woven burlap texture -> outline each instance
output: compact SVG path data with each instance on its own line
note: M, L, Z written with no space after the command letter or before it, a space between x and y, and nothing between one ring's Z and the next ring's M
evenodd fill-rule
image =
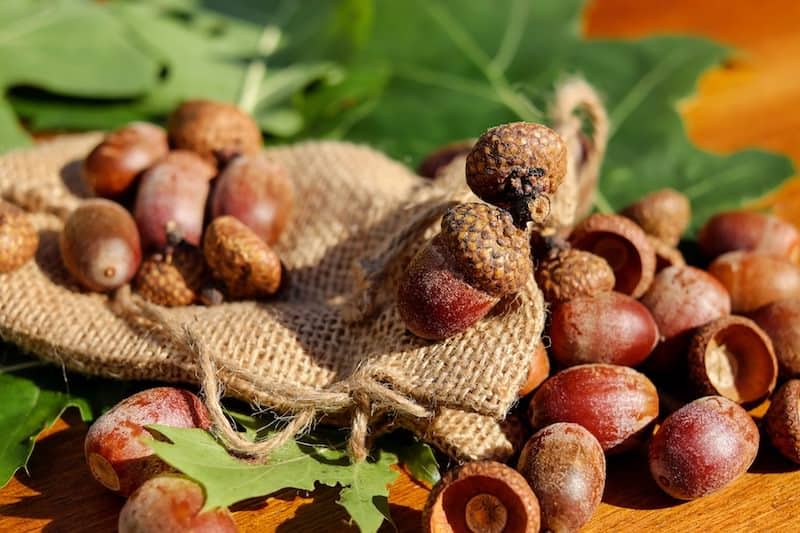
M345 143L312 142L267 150L268 155L287 166L300 198L291 227L277 247L291 279L289 291L276 301L228 303L213 307L194 306L162 311L172 320L190 327L212 356L227 393L284 412L294 412L306 397L347 379L355 372L432 410L447 407L501 419L516 398L516 392L525 375L532 348L541 333L544 314L540 295L533 284L499 313L459 336L439 344L420 340L406 332L394 305L386 305L374 319L360 323L346 323L340 316L338 305L354 291L353 265L397 232L413 209L404 206L440 197L442 191L372 149ZM59 213L77 206L80 191L79 162L101 137L96 134L65 137L0 158L0 193L23 204L38 201L33 218L42 238L36 259L18 271L0 278L0 335L42 357L78 371L126 379L197 381L196 362L180 355L151 328L114 312L107 296L80 291L64 270L58 252Z

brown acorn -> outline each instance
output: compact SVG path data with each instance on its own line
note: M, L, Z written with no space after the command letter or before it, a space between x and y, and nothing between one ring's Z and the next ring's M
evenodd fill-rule
M171 145L176 148L194 151L212 164L224 164L236 155L257 153L262 148L262 137L259 127L250 116L231 104L206 100L193 100L182 103L170 116L168 123L168 136Z
M734 312L747 313L778 300L792 298L800 298L800 267L787 259L776 256L763 255L757 252L747 251L735 251L726 253L716 258L708 268L708 272L717 279L730 293L731 307Z
M397 303L400 315L411 332L422 338L440 340L464 331L481 319L504 296L517 292L531 277L531 263L526 234L514 226L511 216L505 211L486 204L466 203L450 209L441 220L442 231L413 258L399 283Z
M596 213L585 219L577 225L569 237L569 241L573 247L590 252L605 259L613 270L616 280L614 290L638 298L643 295L650 285L655 273L656 259L654 250L644 231L635 223L629 219L618 215Z
M167 307L190 305L197 300L205 279L205 266L202 254L197 248L187 245L180 245L173 251L154 254L142 262L134 282L136 292L150 302Z
M788 381L773 395L770 406L764 418L764 427L774 447L785 457L795 463L800 464L800 380L794 379Z
M37 249L39 241L38 233L25 212L14 205L0 200L0 274L10 272L19 268L33 257Z
M554 194L564 180L567 167L567 145L558 133L540 124L521 122L516 122L490 128L479 139L468 155L466 163L466 178L468 184L475 194L485 201L511 211L515 221L521 225L530 220L542 224L550 214L550 196Z
M648 234L658 238L670 246L676 246L681 236L686 230L691 220L691 207L688 199L684 194L672 189L662 189L646 195L633 204L623 210L621 214L633 220Z
M578 297L588 297L612 290L615 284L614 272L604 259L586 251L571 249L555 251L536 265L535 276L538 286L542 290L545 300L550 303L556 303L565 302Z
M143 122L134 122L108 134L89 154L84 161L82 171L84 180L90 189L98 196L109 198L118 197L130 187L138 175L164 156L169 150L166 134L163 129L155 125Z
M698 244L707 257L712 258L731 251L754 251L760 254L778 256L795 262L800 254L800 231L790 223L774 216L752 211L730 211L717 214L708 220L700 230L698 236Z
M212 275L225 285L227 296L236 299L254 298L272 295L280 288L282 276L282 266L279 258L272 248L261 240L253 231L233 217L229 216L217 217L207 228L203 241L203 253Z

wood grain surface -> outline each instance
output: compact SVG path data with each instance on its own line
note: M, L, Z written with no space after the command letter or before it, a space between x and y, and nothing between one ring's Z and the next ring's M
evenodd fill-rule
M727 64L706 73L699 82L697 95L680 104L691 138L703 148L725 152L753 145L783 152L800 162L800 72L797 65L800 49L800 2L789 0L595 0L586 12L584 29L589 36L630 38L650 34L684 32L711 37L735 46L738 50ZM608 482L601 507L584 532L658 531L683 532L750 531L779 532L800 531L800 471L764 444L751 471L721 493L687 503L678 502L661 493L649 476L643 454L611 459L608 466ZM41 437L29 467L0 492L0 531L100 532L114 530L122 499L107 492L92 480L83 461L83 440L87 426L69 415ZM236 520L242 532L310 532L351 531L345 512L335 505L336 490L322 488L309 495L287 490L266 499L243 503L234 508ZM402 474L390 489L391 512L399 531L418 531L427 490ZM793 180L777 193L765 199L762 205L774 207L779 214L800 223L800 182Z

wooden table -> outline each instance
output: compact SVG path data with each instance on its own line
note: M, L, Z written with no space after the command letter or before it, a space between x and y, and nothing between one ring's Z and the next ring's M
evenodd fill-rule
M683 103L682 107L690 136L703 148L725 152L753 145L781 151L800 161L800 75L796 64L800 52L800 2L792 0L596 0L586 12L586 33L597 36L632 37L655 33L684 32L709 36L743 49L741 53L726 65L706 73L700 81L697 96ZM646 473L646 459L640 455L611 459L603 504L584 531L607 532L632 531L713 532L755 531L774 532L800 530L800 470L777 456L766 444L749 473L719 494L684 504L663 495ZM83 462L82 444L87 427L70 415L41 437L29 467L30 476L22 471L0 494L0 532L49 531L53 532L114 531L122 499L105 491L92 480ZM241 531L322 532L348 530L346 513L334 504L336 491L323 488L309 495L287 490L266 499L238 505L233 509ZM402 473L390 490L391 513L400 531L417 531L427 491Z

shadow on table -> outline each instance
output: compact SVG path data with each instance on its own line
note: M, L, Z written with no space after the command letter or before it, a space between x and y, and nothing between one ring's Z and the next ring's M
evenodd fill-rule
M634 453L621 456L608 458L606 486L603 497L603 502L614 506L631 509L652 510L675 506L681 503L663 493L650 475L646 454L642 453Z

